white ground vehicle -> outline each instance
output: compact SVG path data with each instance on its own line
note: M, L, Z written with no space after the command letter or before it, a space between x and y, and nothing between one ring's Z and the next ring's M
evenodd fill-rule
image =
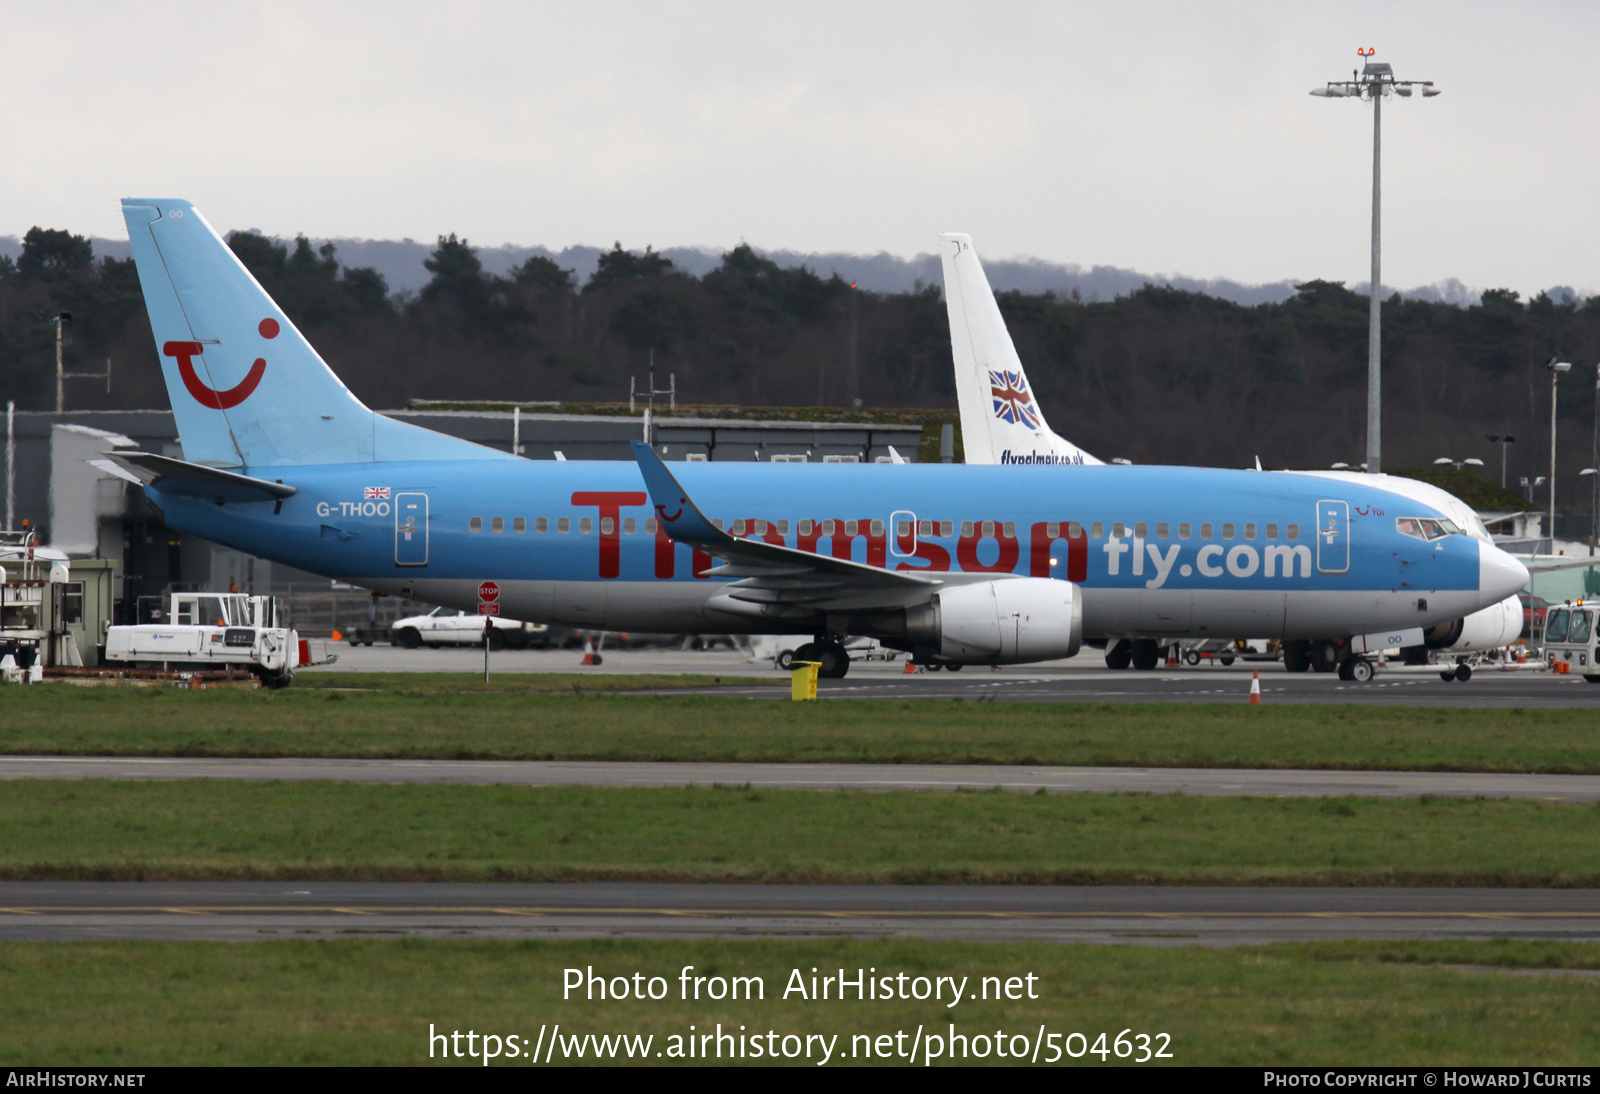
M246 669L270 687L286 686L296 668L309 662L308 644L301 641L296 631L284 625L277 598L231 593L173 593L166 619L132 626L112 626L106 634L106 664L168 671Z
M1597 639L1595 614L1597 606L1587 606L1580 600L1575 604L1550 607L1546 616L1544 649L1545 657L1555 672L1581 674L1586 682L1600 684L1600 668L1595 661L1600 649Z
M410 649L425 645L431 648L447 645L482 645L485 619L492 619L494 628L490 641L491 650L509 647L519 649L549 645L549 628L543 624L524 623L495 616L488 617L440 607L425 615L407 617L395 621L390 628L391 644Z

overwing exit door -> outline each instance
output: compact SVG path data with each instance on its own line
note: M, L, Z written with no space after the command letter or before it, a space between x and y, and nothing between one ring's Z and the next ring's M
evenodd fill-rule
M1320 573L1348 573L1350 561L1349 526L1349 507L1346 501L1322 500L1317 503L1317 568Z
M395 561L398 566L427 566L429 557L428 524L429 503L427 494L419 492L407 492L395 494Z

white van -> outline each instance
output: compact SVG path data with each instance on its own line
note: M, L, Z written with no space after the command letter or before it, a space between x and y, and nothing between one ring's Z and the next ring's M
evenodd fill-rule
M1587 683L1600 683L1600 666L1596 662L1597 651L1596 612L1600 605L1588 606L1581 601L1550 606L1547 613L1544 632L1544 655L1554 672L1580 674Z

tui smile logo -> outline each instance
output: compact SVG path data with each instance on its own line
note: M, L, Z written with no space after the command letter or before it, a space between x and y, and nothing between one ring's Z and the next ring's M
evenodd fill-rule
M201 379L193 363L194 358L203 354L204 348L200 342L170 341L163 345L163 356L176 358L180 375L187 390L201 405L214 409L225 410L239 405L253 393L264 375L266 363L265 358L256 358L244 379L234 387L224 390L214 389ZM270 317L259 322L258 331L263 339L271 340L280 333L280 324Z

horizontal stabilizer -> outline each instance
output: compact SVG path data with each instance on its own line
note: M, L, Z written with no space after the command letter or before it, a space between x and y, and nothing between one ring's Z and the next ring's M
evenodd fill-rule
M296 487L151 453L135 452L111 452L105 458L122 468L144 484L154 486L163 493L186 495L221 502L249 502L280 501L298 493Z

